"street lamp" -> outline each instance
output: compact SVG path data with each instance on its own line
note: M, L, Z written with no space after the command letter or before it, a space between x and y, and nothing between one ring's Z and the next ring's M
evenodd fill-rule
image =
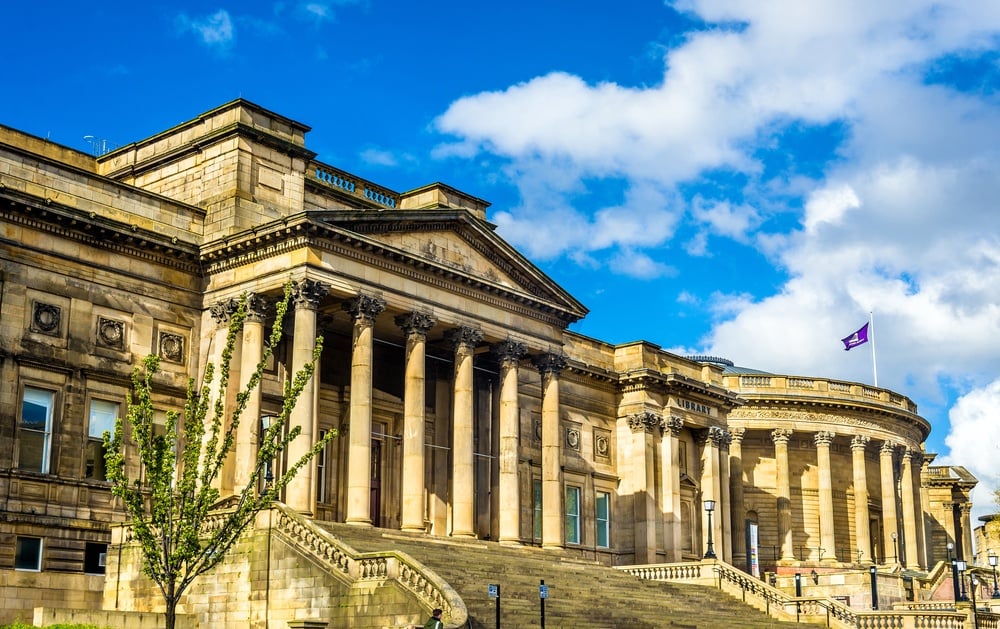
M948 558L952 568L953 590L953 600L956 601L961 600L960 589L958 578L957 560L953 555L954 544L951 542L947 542Z
M997 574L998 556L991 550L988 555L988 562L992 569L994 590L993 588L992 599L1000 598L1000 591L997 586Z
M893 532L891 534L891 538L893 545L893 555L892 560L895 564L897 560L897 533Z
M974 574L970 574L970 590L972 597L972 612L974 623L974 629L979 629L978 616L978 612L976 606L976 589L979 583L978 580Z
M961 591L960 600L964 601L968 599L965 588L964 574L967 568L967 562L964 560L957 560L955 564L956 565L956 569L960 572L962 576L960 580L961 584Z
M703 558L708 559L715 559L716 557L713 546L713 539L712 516L715 506L715 500L704 500L704 508L707 513L708 519L708 527L707 548Z

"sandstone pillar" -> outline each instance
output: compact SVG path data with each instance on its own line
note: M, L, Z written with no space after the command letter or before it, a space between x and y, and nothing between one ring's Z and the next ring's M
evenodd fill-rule
M656 563L656 527L657 523L655 485L655 475L653 457L654 451L653 434L660 429L661 418L653 412L644 411L627 417L632 442L624 474L628 477L625 485L633 496L633 524L635 563Z
M404 410L402 443L403 459L401 495L401 529L407 531L425 531L425 413L426 405L425 394L426 372L426 335L435 323L435 318L426 313L414 312L395 317L395 323L404 331L406 338L404 377Z
M661 442L662 508L663 512L664 546L667 562L680 562L682 557L680 471L678 438L684 423L683 418L672 416L664 421L664 430Z
M541 453L542 465L542 546L552 548L563 547L564 528L561 461L561 445L559 379L560 372L566 365L566 359L563 355L550 353L536 357L535 364L541 374L542 394L542 407L541 411L542 433Z
M820 540L821 548L819 560L831 562L836 562L836 544L832 482L831 458L830 451L835 434L831 432L821 431L814 434L814 442L817 449Z
M777 513L778 537L781 548L781 561L794 561L795 559L792 530L792 524L788 451L788 442L792 434L791 429L774 429L771 434L775 450Z
M449 335L455 351L454 365L455 369L453 402L452 485L452 537L475 537L475 480L474 457L474 377L473 366L474 350L484 335L480 330L464 326L451 331Z
M898 561L898 549L894 537L898 532L898 524L896 504L896 481L894 471L893 455L897 445L890 441L884 441L880 449L881 503L882 507L883 545L883 562Z
M346 522L347 524L372 525L371 482L372 472L371 468L372 380L373 331L375 318L385 309L385 303L382 299L366 295L359 295L342 306L354 318L350 383Z
M700 484L702 493L702 502L697 506L701 513L703 535L701 553L707 550L709 516L704 507L704 500L715 500L715 511L711 517L711 523L714 551L716 555L722 557L724 544L723 527L724 514L722 510L722 504L719 454L721 444L724 438L724 432L721 428L712 426L699 436L703 446L702 455L702 471Z
M746 430L742 428L734 428L731 432L731 440L729 448L729 459L730 514L732 537L732 564L740 568L749 570L746 553L746 512L744 504L743 468L742 459L742 443Z
M966 560L970 565L975 558L974 553L971 517L972 503L967 502L960 505L962 537L962 545L960 558Z
M526 346L522 343L509 339L494 346L494 353L498 357L500 374L499 431L499 477L498 481L499 501L499 532L498 541L503 544L520 545L520 514L521 510L520 483L518 472L519 438L519 412L518 369L520 361L526 354Z
M259 381L248 394L237 430L235 448L235 458L236 464L234 486L236 493L240 492L250 481L254 471L253 467L257 457L258 435L260 421L261 389ZM246 317L243 329L239 373L239 391L245 392L255 375L263 354L264 317L267 305L261 295L247 294Z
M228 389L220 392L218 388L223 353L227 342L229 323L238 306L238 299L226 299L211 305L210 312L216 325L207 362L214 366L213 385L210 389L208 407L214 409L218 398L222 398L224 417L228 417L234 402L232 379ZM220 474L211 483L223 496L232 495L233 489L233 471L235 456L225 462ZM212 419L211 414L205 419L205 434L203 440L203 447L211 437L211 423ZM232 369L238 370L240 366L237 362L242 345L238 343L233 350Z
M907 448L902 454L901 487L901 496L903 520L903 542L905 546L905 552L901 553L903 558L902 562L907 569L920 570L917 527L918 525L916 508L917 504L915 497L913 457L921 457L919 453Z
M853 438L851 442L855 515L856 555L859 563L869 563L875 561L871 554L871 534L870 530L869 497L867 482L866 457L866 448L870 437L859 435Z
M296 374L306 365L312 362L316 342L317 320L317 311L320 300L329 292L325 284L308 279L295 283L292 298L295 306L292 351L292 374ZM299 427L301 432L289 445L287 451L289 465L293 464L310 451L314 444L316 432L316 415L319 374L315 372L304 386L290 415L290 428ZM312 515L316 496L315 459L300 470L286 487L286 505L306 515Z

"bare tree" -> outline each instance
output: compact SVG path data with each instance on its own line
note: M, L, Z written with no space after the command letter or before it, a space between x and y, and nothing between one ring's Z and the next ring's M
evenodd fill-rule
M288 427L290 414L304 387L312 377L322 348L322 337L317 338L312 360L285 383L282 412L263 432L250 479L224 510L218 510L220 493L213 485L235 445L235 436L249 398L260 384L265 366L282 337L282 321L288 309L292 287L287 284L283 300L277 303L274 326L260 361L245 388L238 392L226 422L226 400L233 349L246 319L248 299L244 293L230 319L217 382L213 363L207 365L200 388L189 378L184 412L168 411L165 433L155 432L152 396L160 357L149 355L132 374L133 391L127 396L127 419L142 473L141 478L131 479L127 475L125 420L117 419L114 434L105 433L107 476L115 496L120 498L131 524L132 536L141 548L144 572L159 588L165 601L166 629L174 629L178 601L197 576L217 566L260 510L267 509L304 465L317 455L338 432L333 429L298 461L290 462L285 472L270 479L270 465L302 431L300 426ZM212 526L207 526L210 516L216 516ZM268 482L262 483L264 473Z

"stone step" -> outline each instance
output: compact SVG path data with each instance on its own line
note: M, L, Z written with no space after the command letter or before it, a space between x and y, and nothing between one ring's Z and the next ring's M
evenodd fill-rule
M390 549L401 550L428 567L448 582L464 600L469 613L469 626L478 629L490 629L496 626L496 602L488 596L488 584L500 584L501 626L523 628L540 627L542 606L539 594L540 581L544 580L549 592L544 606L546 627L631 628L716 629L723 627L738 629L762 629L797 625L773 620L762 613L710 587L688 584L646 581L598 563L569 556L561 551L531 547L510 547L487 541L446 538L376 528L317 522L348 545L361 552Z

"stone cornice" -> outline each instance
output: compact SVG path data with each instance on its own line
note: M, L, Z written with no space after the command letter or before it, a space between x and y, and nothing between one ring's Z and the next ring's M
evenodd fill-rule
M650 369L637 369L619 375L620 386L623 392L632 392L644 390L649 390L665 394L692 394L708 398L721 407L721 411L728 411L740 405L741 401L736 394L723 388L675 373L665 373Z
M43 199L12 190L0 184L0 201L6 220L62 238L75 241L98 249L110 251L198 275L200 269L196 245L143 228L135 224L128 224L81 211L47 199Z

